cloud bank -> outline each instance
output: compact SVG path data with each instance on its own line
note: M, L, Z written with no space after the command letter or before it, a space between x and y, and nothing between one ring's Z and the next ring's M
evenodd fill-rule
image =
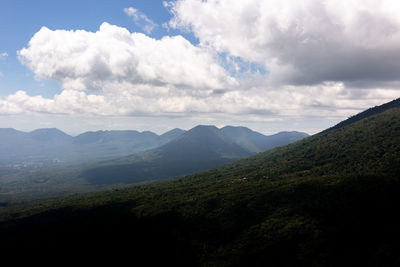
M222 116L250 121L285 120L289 118L343 118L365 108L399 97L400 68L400 5L396 1L382 0L334 0L319 1L315 0L294 1L286 0L179 0L163 4L173 14L168 26L183 31L191 31L198 39L200 44L194 45L181 36L166 36L158 40L141 33L130 33L127 29L104 22L96 32L83 31L52 30L44 27L34 35L27 45L18 52L18 59L33 72L36 78L56 80L61 83L63 91L52 98L31 96L22 90L0 99L0 114L85 114L97 116L167 116L188 117L200 114L211 117ZM152 21L134 7L124 9L126 14L139 21ZM265 72L248 70L240 72L240 65L245 63L262 66Z
M174 17L169 23L170 27L192 31L202 44L245 60L262 64L270 73L270 80L278 84L304 85L319 84L323 82L344 82L349 85L365 81L381 86L387 82L400 81L400 3L394 0L306 0L302 1L278 0L248 0L244 1L224 0L179 0L168 4Z

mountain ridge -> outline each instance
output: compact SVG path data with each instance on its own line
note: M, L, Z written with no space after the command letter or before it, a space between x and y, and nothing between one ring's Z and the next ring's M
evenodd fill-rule
M0 153L0 162L27 162L31 161L41 163L55 159L67 162L76 163L80 162L101 160L124 156L156 148L166 144L187 132L183 130L176 128L159 135L149 131L140 132L135 130L107 130L91 131L85 132L76 136L71 136L56 128L42 128L34 130L30 132L24 132L9 128L0 128L0 147L8 153Z
M399 107L400 105L400 98L398 98L386 103L385 103L379 106L372 107L357 114L348 118L348 119L341 122L332 127L325 130L326 131L337 129L345 126L363 119L370 116L381 113L387 110L392 108Z
M216 167L236 159L251 155L251 153L247 151L235 142L222 134L218 128L214 126L209 126L199 125L184 133L180 136L158 148L137 154L106 162L106 166L100 167L94 167L83 172L89 182L94 184L115 183L125 183L140 182L148 180L161 179L187 174L202 170Z
M97 184L130 183L134 183L152 180L169 178L184 175L217 167L235 160L253 155L264 148L250 149L245 146L246 142L240 142L237 136L224 134L227 129L233 130L233 128L224 128L220 129L213 125L198 125L182 134L173 140L157 148L118 159L103 162L103 166L96 166L84 170L82 176L86 177L88 183ZM283 137L283 144L276 141L273 145L269 140L275 136L268 137L241 126L240 131L252 132L252 136L245 136L247 143L253 142L253 136L260 137L259 143L254 144L253 147L262 145L266 148L271 147L271 148L291 142L287 136ZM298 138L298 134L294 134L295 138Z

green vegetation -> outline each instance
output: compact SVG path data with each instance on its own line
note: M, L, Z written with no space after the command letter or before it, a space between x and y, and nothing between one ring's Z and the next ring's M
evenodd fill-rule
M192 266L392 266L400 264L400 243L400 220L397 215L400 205L400 100L396 100L390 108L384 109L340 127L336 127L292 144L234 162L219 168L173 180L68 197L36 202L15 207L3 207L0 227L1 251L20 251L43 252L66 256L65 251L90 258L92 251L97 255L131 259L137 263Z

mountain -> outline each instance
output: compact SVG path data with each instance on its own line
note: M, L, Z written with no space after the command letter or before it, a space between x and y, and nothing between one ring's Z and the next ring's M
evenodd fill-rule
M97 131L95 132L86 132L75 137L73 141L74 150L77 157L81 158L83 161L85 158L98 159L107 158L131 154L143 151L157 147L163 144L164 142L159 136L154 133L147 131L143 132L133 131Z
M25 134L24 132L18 131L12 128L0 128L0 141L4 142L4 140L8 140L10 138L15 138L19 136L21 136Z
M11 128L0 128L0 161L3 162L7 162L7 163L11 161L15 158L18 158L23 152L19 147L23 147L25 142L25 133Z
M266 142L267 137L257 132L251 130L245 127L224 126L226 127L221 128L221 132L229 137L234 140L243 147L250 151L257 153L265 150L263 148Z
M0 129L0 162L5 163L11 163L16 161L22 162L26 161L35 162L51 161L56 158L63 158L67 156L71 153L71 149L69 146L72 140L72 137L57 129L53 128L41 129L26 133L12 129Z
M75 137L73 142L82 145L95 143L99 144L103 144L117 142L135 142L139 143L152 142L158 142L158 135L149 131L141 132L130 130L132 131L119 131L116 130L112 131L106 131L86 132Z
M170 142L161 148L165 154L177 156L184 158L194 158L195 161L202 160L224 158L239 158L251 155L248 151L247 151L239 145L233 140L223 134L221 130L214 126L199 125L193 128L174 140Z
M221 129L222 133L228 136L239 144L243 147L252 152L255 153L261 152L291 143L302 139L308 136L308 134L300 132L292 131L294 132L281 132L273 135L267 136L261 134L257 132L251 130L245 127L226 126Z
M169 131L159 136L164 140L165 143L167 143L175 139L185 133L187 131L177 128L174 129Z
M216 126L205 126L201 125L195 127L168 143L158 148L152 150L115 160L105 162L105 166L95 167L85 171L84 175L90 183L97 184L106 184L127 183L140 182L148 180L160 179L187 174L219 166L234 160L251 155L251 153L243 148L234 141L225 135Z
M49 142L51 141L56 142L71 141L73 138L69 135L56 128L41 128L43 129L39 129L29 132L26 136L36 141Z
M135 263L158 264L169 264L177 266L397 266L400 262L399 254L400 248L400 219L397 213L400 207L400 99L396 99L387 110L381 107L373 108L359 119L352 121L347 120L325 131L294 143L233 162L222 167L173 180L110 190L101 192L26 204L7 210L0 218L0 248L4 255L11 251L39 253L45 251L54 255L62 256L65 250L71 248L82 257L93 259L91 252L108 256L113 260L135 259ZM219 138L215 132L213 138Z

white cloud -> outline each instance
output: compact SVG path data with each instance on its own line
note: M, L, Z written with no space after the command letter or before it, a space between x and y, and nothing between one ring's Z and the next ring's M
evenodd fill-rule
M0 114L25 114L40 113L63 114L86 114L111 115L103 110L108 110L106 101L105 101L103 96L91 95L87 95L86 93L72 90L64 90L61 94L55 95L53 99L48 99L41 96L29 96L25 91L18 91L14 94L7 96L3 101L0 97Z
M263 64L270 73L269 81L278 84L309 85L329 81L353 83L364 81L378 85L400 80L400 4L395 0L306 0L302 1L282 0L177 0L163 5L169 7L174 17L169 23L170 27L193 31L203 45L207 45L217 50L249 61Z
M124 13L133 19L134 23L140 27L148 34L149 34L158 26L155 22L148 18L145 14L133 7L123 8Z
M4 59L4 58L8 57L8 53L4 52L2 53L0 53L0 60Z
M122 81L132 84L174 85L196 90L224 88L235 84L235 80L219 65L215 55L208 50L193 45L181 36L163 37L160 41L139 33L131 33L124 28L103 23L98 32L55 30L51 30L45 27L35 34L30 41L28 47L24 48L18 52L20 61L31 69L38 78L60 80L66 90L101 90L105 83Z
M19 91L0 100L0 114L54 114L103 116L152 117L156 116L165 117L181 117L204 116L214 118L222 117L245 121L269 122L294 118L304 118L311 117L329 119L345 118L371 106L377 105L391 100L396 91L384 89L376 90L347 90L343 83L328 83L318 86L288 86L284 88L267 88L257 85L250 87L246 90L233 90L218 94L212 93L201 96L182 93L179 88L160 86L156 88L152 85L132 85L128 83L115 84L110 82L105 87L102 95L96 95L74 90L65 90L51 98L44 98L40 96L30 96L25 92Z

